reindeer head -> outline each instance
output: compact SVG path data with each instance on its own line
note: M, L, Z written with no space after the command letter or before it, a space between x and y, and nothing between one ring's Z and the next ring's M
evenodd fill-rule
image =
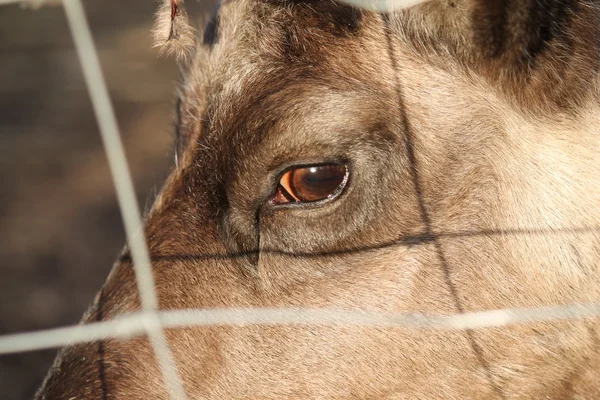
M600 234L596 228L600 219L600 112L598 71L600 63L600 3L590 0L554 1L433 0L402 10L384 14L326 0L227 0L199 36L186 24L181 1L168 1L159 13L158 40L182 56L185 74L179 96L176 165L145 221L160 308L282 307L453 314L481 310L592 301L600 299ZM188 395L193 399L358 398L430 399L439 398L597 398L600 392L596 322L577 320L518 325L472 331L453 331L334 325L230 326L168 329L167 338ZM136 399L169 397L147 338L112 340L68 347L61 352L37 398ZM107 320L140 308L129 254L126 249L83 321Z

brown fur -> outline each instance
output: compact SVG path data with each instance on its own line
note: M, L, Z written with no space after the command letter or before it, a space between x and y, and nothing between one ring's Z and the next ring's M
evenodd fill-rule
M320 0L229 0L221 6L209 40L198 38L181 90L178 162L147 218L146 229L162 309L265 306L445 313L594 301L600 297L600 232L600 163L599 26L600 4L591 1L543 2L525 1L432 1L386 16ZM600 389L598 322L592 319L530 324L462 332L332 326L222 327L168 330L168 338L190 398L230 399L253 398L472 399L502 398L597 399ZM110 340L63 349L39 394L38 399L79 398L122 399L167 398L155 359L146 338L127 341ZM342 197L324 206L275 209L265 204L285 166L333 160L348 161L353 175ZM126 251L83 321L110 319L139 307L130 259Z

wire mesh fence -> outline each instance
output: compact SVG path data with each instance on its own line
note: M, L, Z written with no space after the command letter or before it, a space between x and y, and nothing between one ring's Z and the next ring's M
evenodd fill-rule
M65 11L100 130L117 195L133 263L141 304L140 312L122 316L112 320L67 327L0 336L0 355L58 347L113 338L124 339L145 335L149 338L166 384L173 399L186 399L186 393L164 334L165 328L200 327L227 325L247 325L251 324L272 325L290 324L294 325L349 325L443 330L471 330L533 322L595 317L600 316L600 302L584 303L538 307L492 310L477 312L463 312L453 315L413 314L321 309L262 308L196 309L169 311L159 311L148 248L142 230L142 221L116 118L110 99L91 32L80 0L62 0L61 4ZM405 5L410 5L419 1L403 2L347 0L351 4L379 11L386 11ZM60 3L55 1L29 0L0 0L0 5L15 3L31 8ZM583 230L573 227L574 232ZM588 230L598 231L595 227Z

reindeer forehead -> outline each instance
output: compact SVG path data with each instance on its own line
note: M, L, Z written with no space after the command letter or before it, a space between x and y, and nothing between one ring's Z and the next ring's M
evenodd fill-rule
M315 34L325 35L330 34L341 37L356 33L360 27L363 12L350 6L330 1L316 0L228 0L220 3L215 13L216 18L228 24L233 24L233 28L246 27L252 30L268 28L274 24L285 31L297 33L308 30L313 30Z
M358 38L362 26L363 12L351 7L327 1L287 1L269 0L265 1L231 0L221 4L205 28L202 42L204 46L209 48L217 62L224 63L244 61L256 64L264 63L273 66L308 63L315 65L327 53L334 51L344 52L344 48L338 46L347 46Z
M189 66L182 92L184 101L187 105L182 116L191 115L190 121L204 119L208 104L221 115L230 115L233 110L242 107L241 98L260 97L262 91L291 84L296 79L334 85L356 85L374 75L374 60L385 56L385 40L382 34L382 21L378 15L328 1L266 1L231 0L221 3L205 27L196 48L196 55ZM368 57L374 51L380 52L379 57Z

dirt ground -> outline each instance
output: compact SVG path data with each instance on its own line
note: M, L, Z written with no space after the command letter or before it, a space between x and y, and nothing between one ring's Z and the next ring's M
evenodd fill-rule
M0 334L37 330L77 323L103 282L124 242L124 234L115 195L90 102L62 8L47 7L34 11L12 6L0 6L0 267ZM174 84L178 79L178 69L173 60L161 58L153 49L149 33L156 5L153 0L131 0L116 2L85 0L84 4L88 14L122 132L140 201L143 207L165 177L172 160ZM56 354L55 350L0 356L0 400L31 399ZM213 7L213 1L197 3L189 1L191 19L197 20Z

